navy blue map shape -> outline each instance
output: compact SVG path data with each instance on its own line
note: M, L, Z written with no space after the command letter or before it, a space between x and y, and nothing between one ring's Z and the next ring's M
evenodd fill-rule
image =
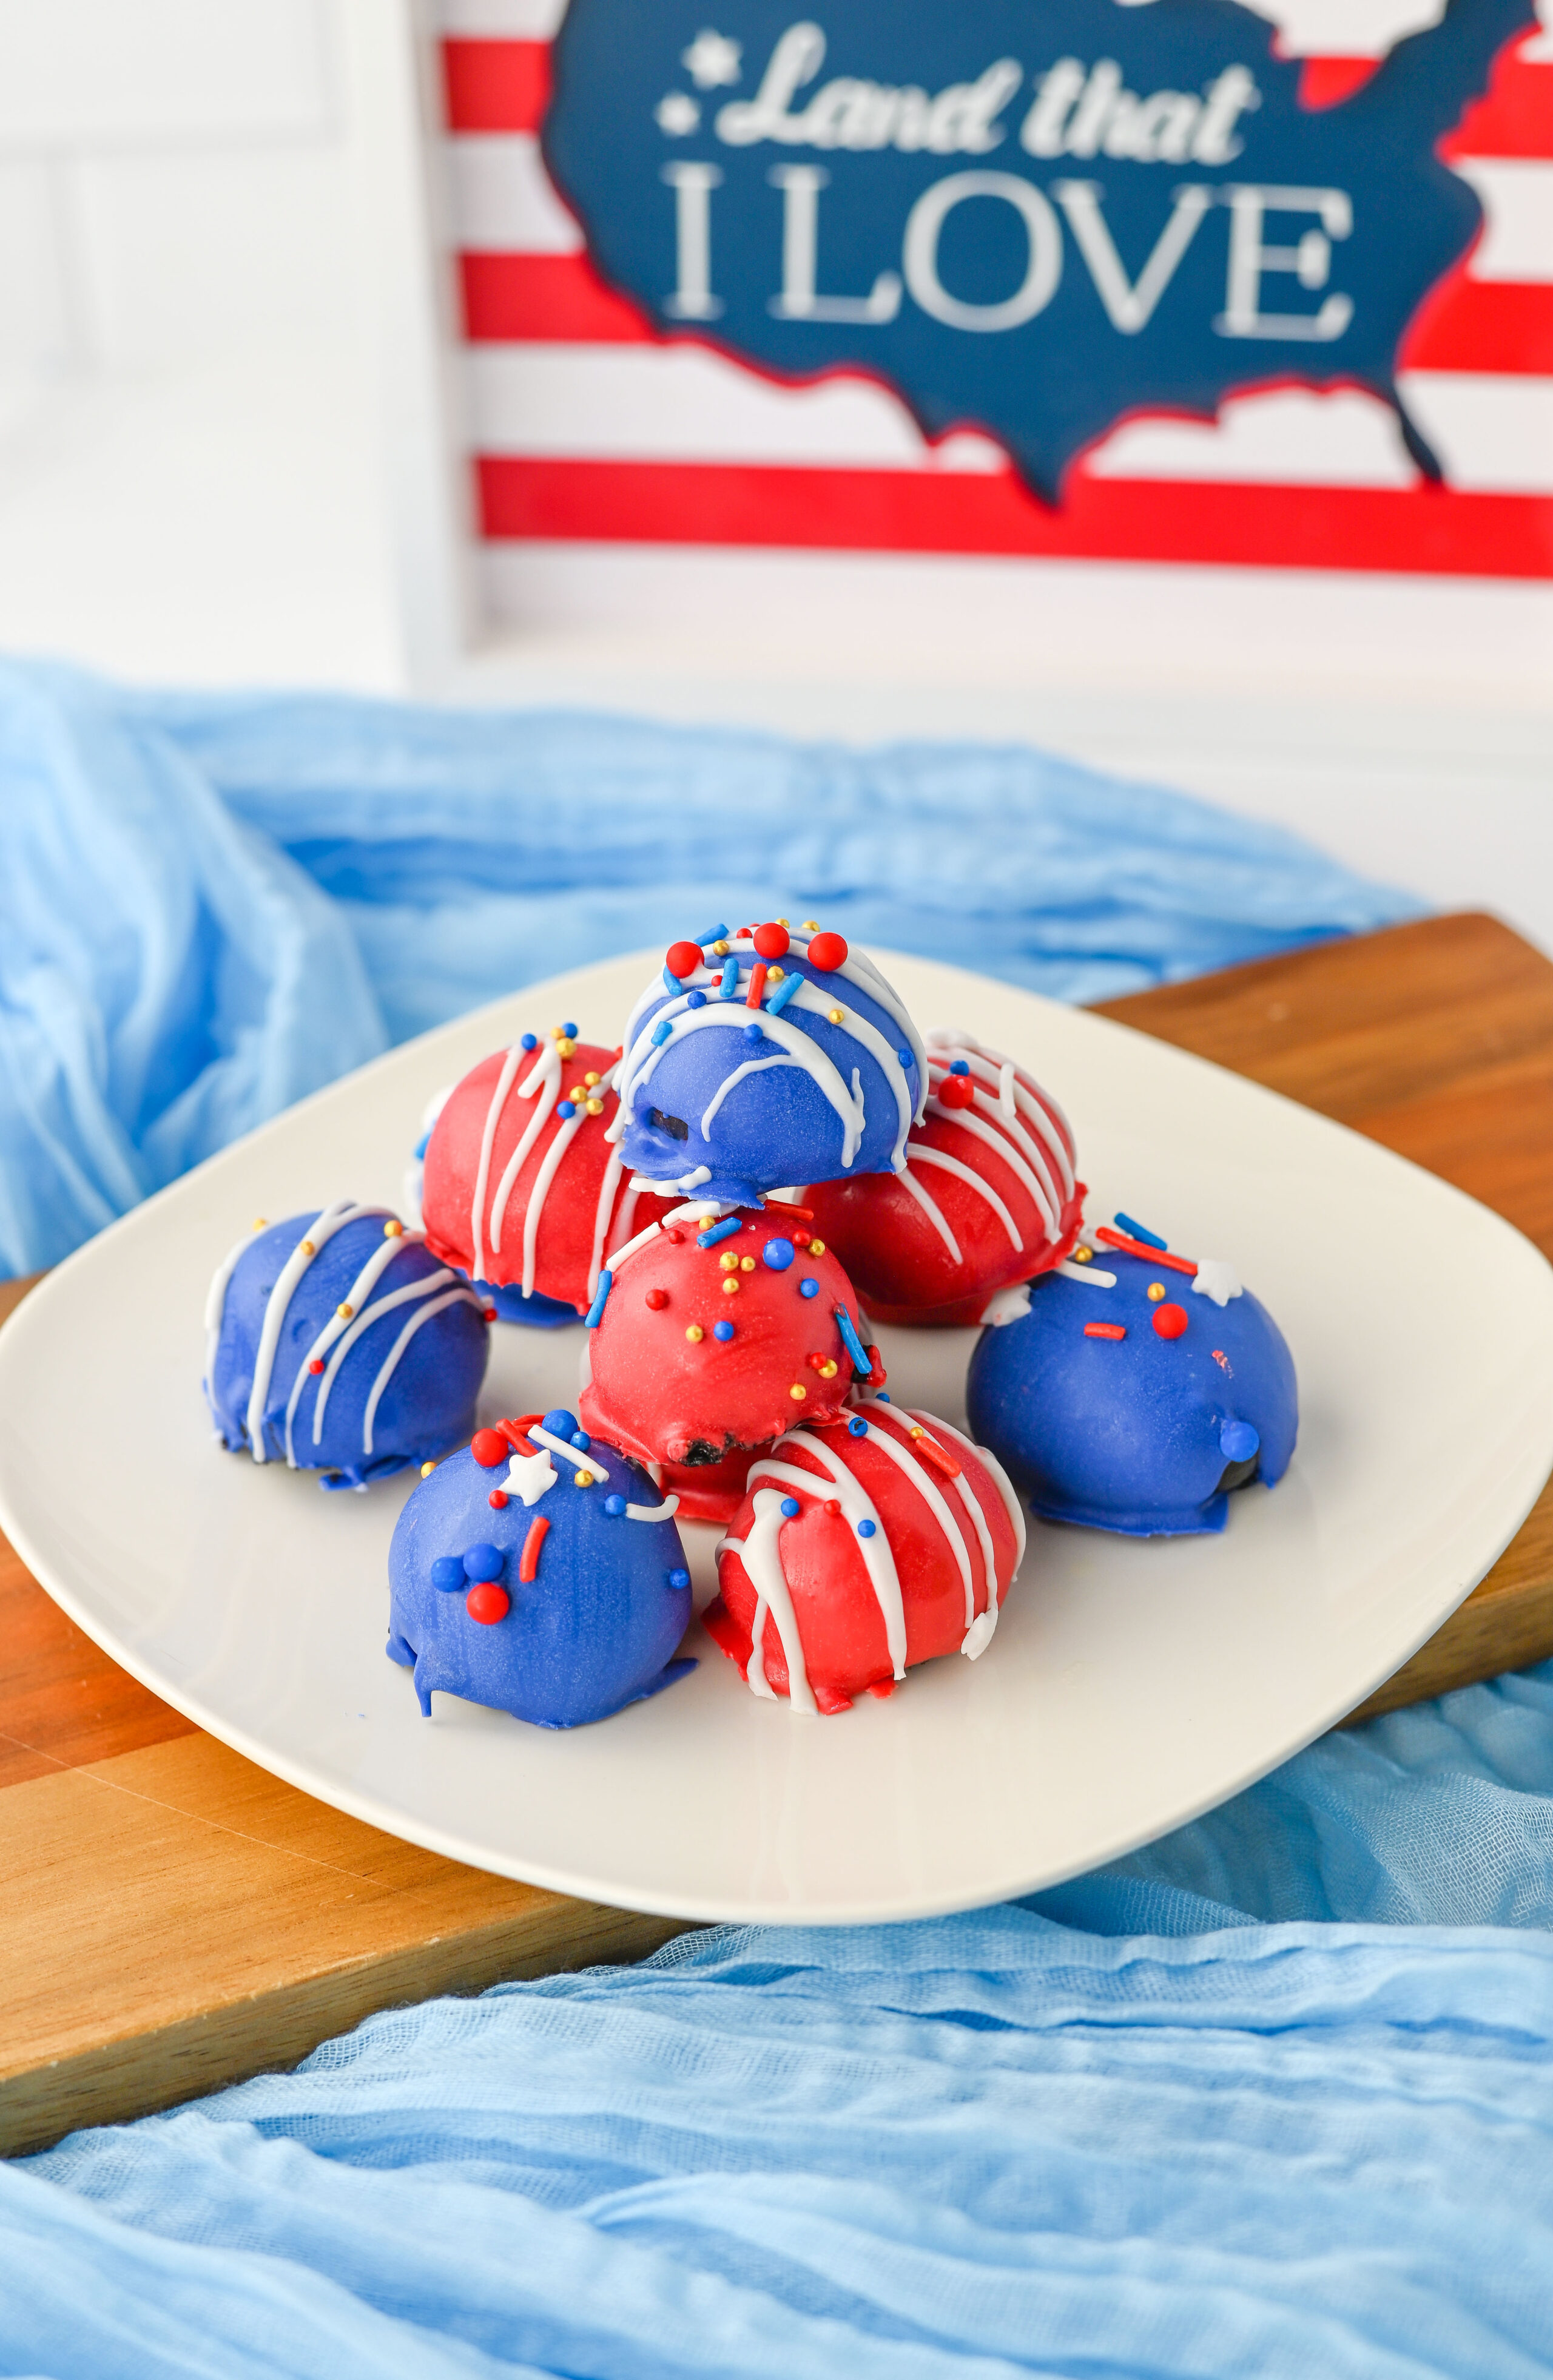
M1535 22L1535 0L1450 0L1441 24L1400 42L1357 91L1327 109L1299 104L1300 63L1275 55L1273 27L1232 0L831 0L811 18L787 0L572 0L553 49L553 97L541 131L546 167L582 224L595 267L664 334L691 334L770 374L797 382L835 370L865 371L895 390L929 439L971 427L995 437L1037 494L1054 503L1072 460L1136 411L1212 418L1228 394L1274 384L1361 387L1394 407L1409 453L1430 479L1443 474L1396 389L1397 352L1418 304L1471 247L1483 220L1475 192L1434 154L1509 42Z

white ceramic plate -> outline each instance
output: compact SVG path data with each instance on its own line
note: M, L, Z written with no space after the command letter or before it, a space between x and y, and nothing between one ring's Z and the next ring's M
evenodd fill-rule
M423 1721L407 1676L384 1658L387 1548L408 1479L349 1495L217 1450L200 1398L201 1307L211 1270L251 1215L285 1216L344 1193L394 1203L426 1098L520 1029L576 1018L587 1037L610 1043L654 961L649 953L566 976L425 1037L305 1102L134 1211L49 1277L0 1335L0 1523L53 1596L109 1654L200 1724L304 1791L457 1860L614 1904L698 1918L842 1922L913 1916L989 1902L1064 1878L1169 1830L1260 1776L1349 1711L1441 1623L1513 1536L1553 1463L1553 1273L1530 1244L1486 1208L1369 1142L1239 1078L1109 1022L944 966L886 954L883 964L921 1023L962 1022L1031 1065L1069 1107L1096 1217L1123 1207L1194 1254L1228 1257L1284 1326L1302 1379L1300 1449L1281 1486L1235 1496L1222 1537L1145 1542L1033 1524L1026 1560L988 1656L918 1668L893 1697L823 1720L756 1700L697 1627L693 1677L602 1725L555 1734L441 1695ZM580 1332L497 1330L482 1416L575 1402ZM971 1332L880 1334L896 1394L960 1424ZM686 1531L698 1584L710 1583L714 1531Z

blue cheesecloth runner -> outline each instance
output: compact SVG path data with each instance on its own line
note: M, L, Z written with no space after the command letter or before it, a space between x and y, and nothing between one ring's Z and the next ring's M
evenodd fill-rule
M862 1930L720 1929L686 1937L655 1960L382 2014L283 2075L0 2168L0 2373L67 2380L364 2374L808 2375L1304 2375L1365 2380L1545 2374L1553 2360L1553 1664L1329 1737L1220 1810L1109 1869L1023 1903L949 1920ZM439 712L340 699L130 696L56 668L0 668L0 1257L14 1269L45 1262L232 1135L395 1038L517 983L724 912L814 899L845 932L949 957L1068 998L1099 997L1411 913L1292 837L1027 752L918 747L872 754L596 719Z

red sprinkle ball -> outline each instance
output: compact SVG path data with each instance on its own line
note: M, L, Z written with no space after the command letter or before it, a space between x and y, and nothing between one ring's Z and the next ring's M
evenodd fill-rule
M947 1075L938 1086L935 1095L944 1107L953 1110L969 1109L974 1103L976 1086L970 1075Z
M645 1296L645 1304L651 1311L661 1311L669 1305L669 1293L661 1287L654 1287L647 1291Z
M827 931L814 936L807 945L807 956L812 965L824 972L832 972L843 965L848 956L848 945L844 938L838 933Z
M308 1367L310 1375L322 1375L325 1369L325 1361L321 1358L315 1358L310 1361Z
M491 1509L499 1511L504 1509L509 1500L507 1494L500 1489L494 1489L489 1494L488 1501Z
M495 1581L479 1582L471 1587L466 1598L466 1609L471 1618L479 1623L492 1625L504 1621L511 1608L511 1599L506 1591Z
M790 937L787 929L779 923L763 923L756 928L752 938L755 949L758 955L769 962L779 960L787 953L790 944Z
M1153 1328L1165 1340L1176 1340L1187 1330L1189 1318L1186 1312L1178 1303L1167 1302L1155 1306L1152 1316Z
M476 1432L471 1442L471 1451L478 1464L488 1469L496 1467L506 1461L508 1453L508 1441L498 1429L483 1428Z
M666 953L666 964L670 973L682 979L693 974L702 965L702 953L699 946L687 941L680 941L671 945Z

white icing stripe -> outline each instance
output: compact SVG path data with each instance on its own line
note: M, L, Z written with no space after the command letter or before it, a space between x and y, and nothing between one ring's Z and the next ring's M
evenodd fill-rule
M1011 1088L1013 1105L1034 1127L1055 1162L1062 1183L1061 1205L1073 1196L1075 1188L1074 1135L1068 1120L1060 1104L1031 1074L1002 1053L978 1042L973 1035L959 1027L928 1027L927 1038L930 1059L946 1063L953 1058L965 1058L976 1081L995 1091L1006 1115L1005 1087Z
M245 1421L253 1460L263 1464L268 1459L263 1432L263 1415L280 1338L292 1296L309 1265L338 1230L358 1218L388 1214L387 1208L362 1206L349 1199L331 1202L308 1227L281 1270L266 1305L255 1358L254 1374Z
M897 1103L898 1124L892 1161L892 1169L899 1171L904 1148L914 1117L907 1075L899 1060L898 1048L889 1044L873 1025L854 1011L843 1008L843 1029L873 1055L894 1092ZM834 992L829 993L805 978L798 991L786 1005L828 1017L831 1008L842 1004Z
M1013 1061L1005 1061L999 1071L999 1109L1004 1118L1012 1122L1016 1120L1018 1112L1014 1094L1015 1069Z
M863 1122L858 1106L831 1060L805 1032L783 1016L762 1012L759 1018L764 1033L812 1076L843 1124L842 1168L850 1168L861 1140ZM641 1037L629 1052L621 1095L622 1115L651 1079L662 1054L694 1031L733 1027L739 1029L757 1019L754 1013L736 1003L716 1003L693 1011L670 1001L653 1019L653 1031L668 1017L675 1022L675 1033L661 1043L649 1044L645 1057L638 1057L643 1046ZM710 1179L710 1169L697 1168L700 1179Z
M483 1209L494 1135L523 1054L519 1044L514 1044L507 1050L487 1111L472 1200L470 1227L472 1257L471 1278L485 1278L483 1223Z
M965 1644L969 1645L974 1633L979 1638L970 1658L977 1658L994 1633L1000 1607L995 1551L985 1514L979 1500L962 1470L952 1483L974 1525L982 1557L986 1595L983 1606L967 1628ZM931 1414L913 1409L913 1418L931 1434L942 1431L946 1435L953 1434Z
M500 1252L502 1230L510 1196L522 1167L559 1098L563 1066L553 1042L548 1042L517 1092L521 1099L536 1098L536 1107L508 1160L491 1204L491 1229L492 1252ZM480 1174L477 1196L477 1216L480 1211L489 1168L490 1146L482 1148ZM485 1277L478 1265L474 1278ZM475 1255L480 1254L477 1236Z
M959 1567L965 1594L965 1624L968 1631L977 1618L975 1583L964 1536L936 1481L907 1437L904 1443L878 1420L870 1417L867 1420L867 1442L880 1446L913 1486L937 1519Z
M607 1483L607 1472L602 1463L596 1459L591 1463L588 1452L576 1447L535 1423L530 1423L524 1433L531 1442L544 1447L562 1458L574 1474L579 1470L591 1469L593 1484Z
M661 1221L655 1220L621 1247L611 1254L610 1264L612 1275L617 1277L622 1267L637 1253L661 1233L662 1227Z
M599 1278L603 1263L604 1244L613 1215L616 1196L624 1172L620 1158L612 1150L604 1170L595 1211L595 1225L588 1281L588 1292L590 1302L596 1293ZM635 1200L633 1196L627 1203L634 1208Z
M203 1318L206 1334L205 1383L207 1393L211 1392L227 1290L233 1274L246 1248L253 1243L258 1234L250 1230L229 1252L213 1274L208 1292Z
M525 1297L532 1295L535 1284L538 1232L547 1195L565 1155L587 1119L586 1107L578 1106L572 1117L564 1121L546 1152L526 1206L524 1230L522 1287Z
M404 1248L423 1244L424 1234L417 1230L391 1237L385 1235L346 1291L343 1303L351 1312L342 1317L338 1310L331 1316L299 1364L291 1390L285 1416L285 1450L287 1467L297 1467L294 1448L294 1421L303 1389L311 1377L311 1364L324 1356L361 1311L374 1285Z
M801 1427L786 1433L777 1445L799 1446L821 1464L825 1479L767 1457L751 1468L749 1478L763 1475L807 1486L808 1494L819 1497L828 1481L855 1535L858 1522L866 1520L873 1524L872 1535L856 1536L885 1630L887 1648L896 1680L904 1678L905 1670L906 1633L903 1597L892 1548L882 1519L861 1480L816 1437Z
M1115 1286L1119 1277L1097 1265L1079 1265L1065 1258L1051 1269L1062 1277L1100 1288L1110 1288Z
M1000 1096L996 1098L978 1088L974 1092L974 1103L977 1112L988 1118L994 1128L1005 1134L1037 1172L1041 1185L1037 1200L1049 1217L1051 1236L1058 1236L1063 1197L1053 1173L1047 1147L1026 1130L1016 1111L1012 1119L1003 1113Z
M778 1537L783 1523L781 1493L762 1487L754 1494L752 1524L746 1540L724 1537L716 1548L719 1563L726 1551L738 1552L758 1597L752 1625L752 1648L746 1676L751 1692L765 1698L775 1699L765 1672L762 1639L767 1611L775 1617L788 1673L789 1697L793 1708L816 1716L818 1707L808 1682L799 1629L779 1554ZM801 1475L812 1493L815 1483L813 1473ZM777 1465L776 1470L786 1473L788 1466Z
M918 1070L919 1096L915 1120L921 1122L928 1087L928 1064L926 1049L921 1036L898 995L866 953L849 949L849 955L840 969L827 972L838 974L871 996L898 1026L906 1046L910 1049ZM809 945L807 938L800 944L795 937L793 945L807 956Z
M772 1069L796 1066L800 1062L785 1054L773 1057L746 1060L722 1080L701 1116L700 1129L703 1139L709 1135L712 1120L730 1091L742 1080L753 1074Z
M385 1314L404 1305L417 1302L458 1278L450 1268L442 1267L420 1279L388 1293L357 1315L335 1345L325 1371L320 1379L313 1417L312 1439L315 1446L320 1445L328 1399L346 1355L367 1330ZM471 1301L480 1306L480 1300L470 1291Z
M939 1207L914 1174L908 1162L902 1170L898 1177L905 1189L921 1208L940 1236L953 1263L958 1266L964 1262L962 1252L952 1230Z
M1007 1206L990 1185L960 1160L924 1144L907 1142L908 1160L928 1163L952 1174L968 1184L996 1211L1015 1250L1023 1252L1024 1243Z
M954 1427L940 1419L935 1424L936 1428L982 1464L997 1488L1010 1521L1015 1539L1015 1557L1010 1585L1018 1575L1026 1551L1027 1535L1022 1509L1010 1479L995 1454L988 1447L977 1445Z
M480 1300L472 1290L460 1284L422 1307L406 1322L375 1379L366 1404L363 1426L363 1454L372 1454L375 1416L380 1400L410 1341L420 1328L438 1313L458 1302L468 1302L479 1309ZM381 1301L379 1310L390 1301Z
M680 1500L677 1493L670 1493L659 1506L649 1507L627 1502L624 1517L636 1522L657 1523L672 1520L678 1511Z
M1000 1157L1034 1201L1046 1236L1056 1236L1060 1214L1051 1193L1040 1182L1009 1137L1010 1130L996 1114L995 1103L988 1101L995 1121L989 1123L974 1108L947 1108L937 1096L928 1099L928 1115L960 1127Z

